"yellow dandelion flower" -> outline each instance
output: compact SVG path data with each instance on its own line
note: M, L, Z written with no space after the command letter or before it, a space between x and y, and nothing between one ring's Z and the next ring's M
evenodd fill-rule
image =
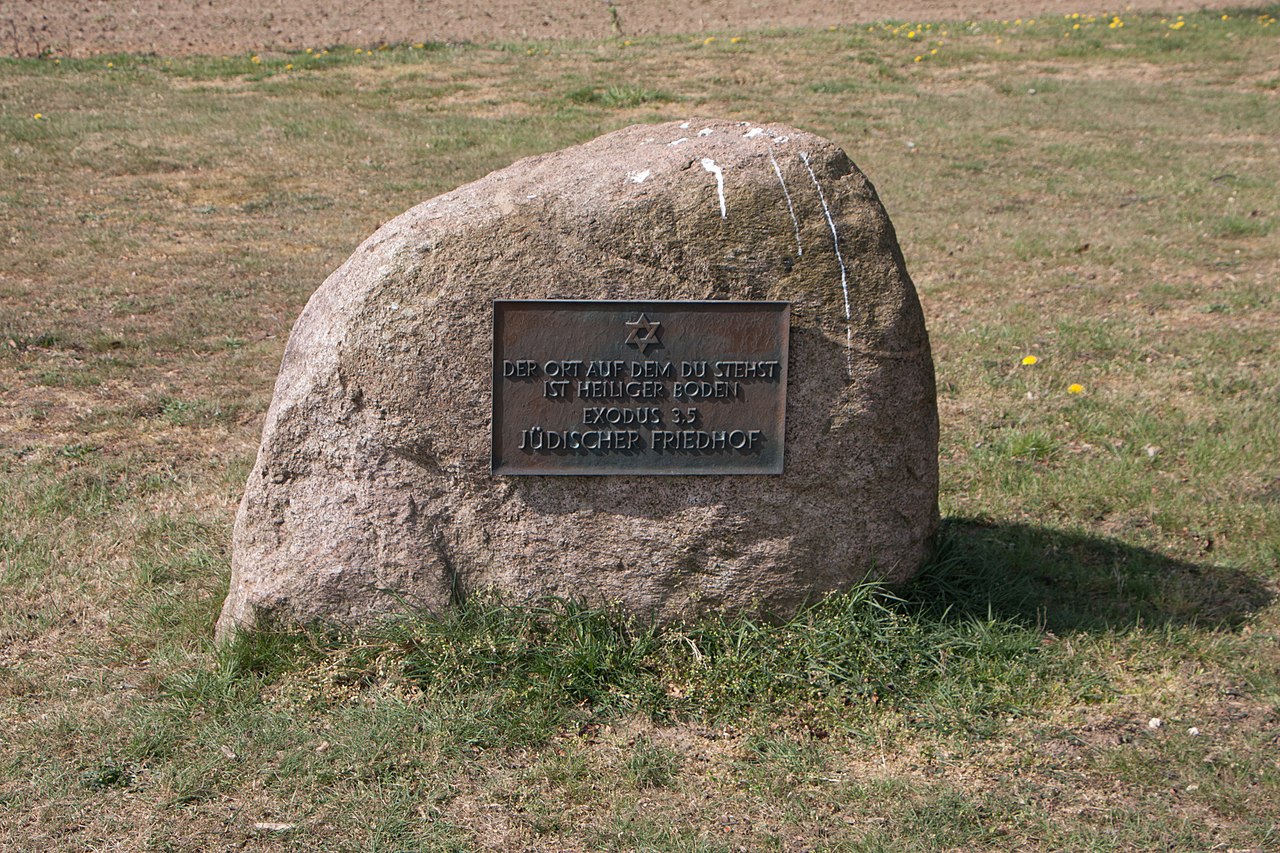
M254 55L250 57L253 64L261 64L261 58L257 55Z
M935 55L939 52L937 48L934 48L930 50L930 55Z
M308 47L305 51L306 54L311 55L313 54L313 49Z
M1084 387L1078 383L1074 383L1069 385L1067 390L1069 394L1078 395L1084 393Z
M708 45L712 44L715 40L715 36L711 36L704 39L703 44Z
M923 56L919 55L918 55L914 57L914 62L918 63L923 61Z
M1222 21L1226 21L1230 19L1230 17L1228 14L1224 14L1220 17Z
M285 65L285 70L292 70L294 67L292 63L289 63Z
M730 40L731 44L736 44L740 43L743 39L740 37L732 37Z
M114 63L112 62L107 62L106 64L106 68L110 69L114 68Z
M1038 363L1038 357L1034 355L1027 355L1021 360L1021 364L1029 366Z
M37 121L43 120L45 118L44 114L40 113L35 113L32 118Z

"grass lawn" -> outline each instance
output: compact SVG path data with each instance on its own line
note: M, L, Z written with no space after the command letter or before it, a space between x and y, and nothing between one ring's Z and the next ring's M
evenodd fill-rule
M893 24L688 38L452 46L408 44L372 51L320 46L291 55L0 60L0 811L0 848L10 850L619 850L1280 849L1280 35L1274 7L1209 14ZM733 619L659 632L559 601L526 611L481 598L444 623L403 618L362 634L264 633L215 650L211 628L227 588L230 529L290 326L310 293L381 221L522 156L568 146L625 125L693 116L785 122L835 139L874 182L893 220L928 319L938 371L944 528L939 558L907 589L858 588L778 626Z

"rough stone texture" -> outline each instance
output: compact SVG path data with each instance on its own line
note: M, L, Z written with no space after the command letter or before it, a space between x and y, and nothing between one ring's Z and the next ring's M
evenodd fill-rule
M901 582L928 558L937 526L937 421L933 367L921 310L889 220L869 182L833 143L788 127L694 119L687 123L631 127L564 151L527 159L408 211L376 231L312 296L289 339L260 449L235 525L231 587L218 627L221 636L266 619L359 623L409 605L439 612L460 592L495 587L516 598L549 595L620 604L645 617L675 621L708 609L748 608L784 616L803 603L874 575ZM724 477L493 477L490 473L491 304L494 298L791 300L793 304L784 475ZM722 169L724 215L716 177L707 160Z

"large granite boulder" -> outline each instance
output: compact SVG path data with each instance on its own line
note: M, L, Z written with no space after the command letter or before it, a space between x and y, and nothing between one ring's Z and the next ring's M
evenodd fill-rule
M471 591L494 588L517 600L547 595L619 605L647 619L682 620L714 608L786 615L805 602L872 577L902 582L929 557L937 527L937 421L933 366L922 313L889 220L872 186L835 144L789 127L709 120L627 128L573 148L527 159L414 208L379 229L312 295L288 342L261 444L235 524L230 591L217 627L221 637L267 620L361 623L408 607L437 612ZM774 476L495 476L490 469L493 299L784 300L792 302L784 474Z

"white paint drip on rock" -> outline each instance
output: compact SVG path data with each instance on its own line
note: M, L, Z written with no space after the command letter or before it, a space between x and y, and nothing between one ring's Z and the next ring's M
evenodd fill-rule
M714 174L717 182L717 188L722 219L727 218L727 212L725 195L724 190L724 180L723 169L719 166L710 158L702 158L701 163L705 171Z
M705 128L701 130L696 134L700 137L705 137L710 135L714 133L714 130L711 128Z
M820 184L810 164L808 156L805 152L800 152L800 156L806 167L816 190L827 222L833 238L833 245L840 269L847 337L846 359L850 375L852 375L852 338L851 315L847 277L847 271L840 248L837 230Z
M769 136L775 143L782 144L790 140L788 135L778 135L774 130L761 127L754 127L745 133L744 137L750 139L765 135Z
M784 193L789 212L792 220L797 244L797 252L798 256L802 256L803 252L798 221L789 191L771 148L768 152L774 172Z
M667 144L672 147L680 145L685 143L689 140L685 137L681 137Z
M644 170L639 172L635 172L628 174L628 181L635 184L642 184L651 174L651 170Z

